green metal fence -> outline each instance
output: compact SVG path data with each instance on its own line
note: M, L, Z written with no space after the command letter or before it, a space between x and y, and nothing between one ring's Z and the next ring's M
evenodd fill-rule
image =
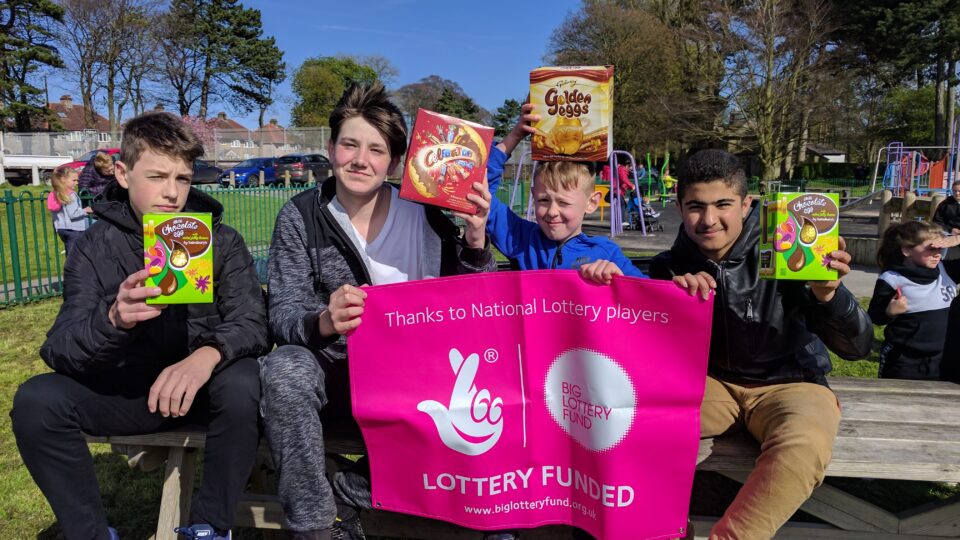
M5 190L2 200L4 218L0 224L0 281L3 285L3 294L0 298L0 305L36 300L60 294L60 279L64 257L62 244L53 228L51 217L46 208L46 193L36 194L26 191L16 195L10 190Z
M16 194L11 190L5 190L0 201L0 259L1 307L57 296L62 292L62 270L65 259L64 247L52 226L52 219L46 208L47 191L38 192L26 190ZM258 273L265 279L267 254L276 216L283 204L293 196L308 187L295 185L290 187L266 187L241 189L201 188L224 205L223 222L238 230L243 236L257 264Z
M47 191L27 190L17 193L6 189L0 202L0 276L3 291L0 295L0 308L56 296L62 294L62 271L65 258L64 247L52 225L52 219L46 208ZM241 232L255 261L258 273L263 281L266 277L266 262L275 220L280 209L290 198L308 187L295 185L286 188L285 186L233 189L206 186L200 187L224 205L223 222ZM524 214L529 196L529 185L524 181L519 190L513 211ZM495 195L503 204L509 204L513 181L503 183Z
M785 179L762 182L756 177L752 177L748 182L748 191L755 194L763 191L786 192L813 191L833 191L843 194L847 197L859 197L869 194L872 179L814 179L810 180L801 178L789 180ZM763 189L760 188L763 183Z

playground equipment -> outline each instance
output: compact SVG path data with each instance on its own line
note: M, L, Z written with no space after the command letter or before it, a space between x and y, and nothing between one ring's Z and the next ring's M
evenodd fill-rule
M882 182L882 188L893 191L893 196L902 197L910 191L919 196L934 195L938 192L948 194L952 183L959 178L960 168L960 117L954 121L949 146L906 147L903 142L896 141L890 143L879 151L875 168L871 192L876 190L876 182L883 153L886 150L886 160ZM946 150L944 156L936 162L926 157L928 152Z
M893 192L894 196L903 196L909 192L922 196L932 191L944 190L945 171L948 163L953 156L952 147L907 147L901 142L890 142L886 148L887 156L882 183L882 187ZM945 157L935 162L929 159L925 152L945 149L949 151Z
M674 177L670 176L668 172L670 164L670 153L666 152L658 173L654 168L650 152L646 153L646 167L643 175L639 177L645 185L643 188L640 183L635 184L639 195L646 191L645 196L651 200L658 198L665 207L676 181ZM654 174L650 174L652 170Z
M512 210L516 207L517 201L517 197L521 183L521 177L524 161L532 157L532 153L528 150L520 155L518 162L510 199L510 209ZM531 195L528 200L525 218L530 221L534 221L533 199ZM530 188L530 194L532 195L533 184L532 180L535 176L537 164L537 161L532 161L532 166Z
M883 191L881 208L878 225L878 239L891 224L896 221L903 222L915 219L928 221L932 220L938 206L946 198L943 193L935 193L929 197L919 197L912 191L908 191L902 195L895 195L894 191L888 189Z

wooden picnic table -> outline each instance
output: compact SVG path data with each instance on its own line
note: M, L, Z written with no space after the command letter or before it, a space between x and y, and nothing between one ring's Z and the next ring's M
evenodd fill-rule
M960 386L954 383L850 378L830 378L830 383L842 403L843 411L832 462L827 469L827 476L936 482L960 482ZM800 509L825 521L830 525L789 523L776 538L841 538L860 539L960 537L960 500L955 498L921 508L892 513L834 487L823 484ZM160 540L175 539L171 529L188 515L197 452L204 445L203 433L176 432L122 437L88 437L91 442L156 446L169 453L156 538ZM698 457L698 470L713 471L742 482L753 466L759 447L748 435L702 439ZM369 534L408 538L453 539L480 538L479 534L446 523L381 511L363 513L364 528ZM281 529L282 511L275 495L248 493L238 508L238 525L272 529ZM327 450L334 453L361 454L365 451L361 440L328 439ZM523 533L525 539L569 538L569 527L549 527ZM707 518L694 519L698 539L707 533L714 520Z

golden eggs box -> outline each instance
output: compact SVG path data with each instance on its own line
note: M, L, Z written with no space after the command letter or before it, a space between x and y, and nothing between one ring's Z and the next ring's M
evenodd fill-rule
M401 184L400 196L406 199L438 206L470 214L476 214L477 209L475 204L466 199L466 195L473 192L472 182L483 182L486 176L486 167L494 132L493 128L419 108L414 125Z
M144 264L150 275L144 285L161 287L161 296L146 299L148 304L213 303L213 249L212 216L208 213L160 213L143 215Z
M540 115L542 119L532 126L538 131L531 137L532 159L540 161L606 161L609 154L613 149L613 66L587 66L583 67L541 67L530 72L530 102L535 105L534 113Z
M838 249L839 229L839 199L837 194L819 193L773 193L762 201L759 272L762 279L801 280L837 280L837 272L829 267L830 253Z

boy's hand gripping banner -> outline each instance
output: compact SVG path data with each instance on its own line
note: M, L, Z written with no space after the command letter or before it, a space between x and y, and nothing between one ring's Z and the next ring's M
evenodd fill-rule
M683 536L698 448L699 410L705 383L712 303L693 298L670 282L617 278L608 286L591 285L569 270L488 274L423 281L368 288L362 324L348 340L353 412L363 432L370 459L374 508L435 518L477 529L508 529L560 523L577 526L600 538L666 538Z

